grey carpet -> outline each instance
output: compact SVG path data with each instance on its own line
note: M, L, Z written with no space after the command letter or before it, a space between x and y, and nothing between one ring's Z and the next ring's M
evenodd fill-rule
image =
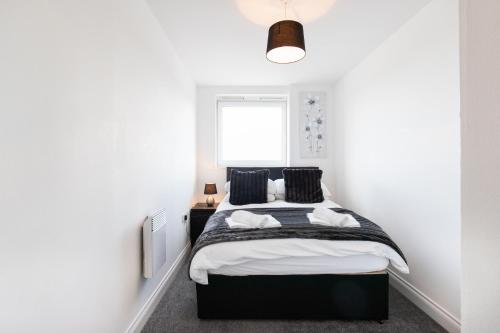
M393 288L390 288L389 298L390 302L389 319L382 324L372 321L322 321L300 320L293 321L281 320L201 320L197 318L195 284L187 278L187 268L184 264L144 328L143 333L156 332L154 333L167 332L183 333L192 332L224 332L253 333L262 332L269 333L280 332L284 333L293 332L309 333L316 332L421 332L429 333L446 331Z

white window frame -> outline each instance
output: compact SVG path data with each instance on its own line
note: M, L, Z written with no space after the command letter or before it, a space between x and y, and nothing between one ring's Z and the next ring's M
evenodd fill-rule
M217 116L216 136L217 146L216 153L217 163L219 167L246 167L287 166L288 156L288 96L282 95L263 96L261 95L246 95L244 96L217 96L217 106L216 110ZM282 160L278 161L266 160L252 160L222 161L222 126L223 122L222 107L227 106L235 106L243 104L249 106L253 105L266 106L280 106L282 110L282 123L276 125L282 127Z

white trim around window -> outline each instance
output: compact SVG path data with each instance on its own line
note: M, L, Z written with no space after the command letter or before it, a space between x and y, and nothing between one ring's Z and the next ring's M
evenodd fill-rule
M234 166L247 166L251 167L268 166L286 166L288 149L287 121L288 111L288 100L286 96L262 96L253 95L249 96L217 96L217 161L219 167ZM227 158L235 156L234 145L224 144L224 139L228 140L229 136L236 144L243 147L236 158ZM267 119L263 113L265 109L272 110L272 123L265 123ZM232 115L227 112L241 112L241 123L234 119ZM234 132L244 133L242 137L235 137ZM249 118L249 112L255 112L255 118ZM254 147L262 147L261 155ZM225 129L224 126L232 126L231 130ZM249 141L254 138L255 144ZM243 156L248 153L248 158ZM230 136L228 132L234 133ZM225 146L227 151L223 150ZM224 118L225 113L227 118Z

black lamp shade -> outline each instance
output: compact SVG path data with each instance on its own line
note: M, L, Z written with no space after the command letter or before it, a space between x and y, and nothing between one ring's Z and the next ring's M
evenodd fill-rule
M303 27L301 23L291 20L283 20L272 25L269 29L266 58L270 61L283 64L295 62L301 60L305 55L305 47Z
M209 195L217 194L217 190L216 185L215 183L206 183L205 186L204 190L204 194Z

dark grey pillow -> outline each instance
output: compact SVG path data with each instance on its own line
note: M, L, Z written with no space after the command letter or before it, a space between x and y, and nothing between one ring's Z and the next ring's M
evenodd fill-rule
M230 191L229 202L234 205L241 205L257 203L267 203L267 190L269 174L269 169L262 169L264 170L242 172L242 171L232 170L230 181Z
M324 201L323 190L322 192L321 184L322 170L316 169L284 169L283 172L285 187L285 201L289 202L304 203L316 203Z

